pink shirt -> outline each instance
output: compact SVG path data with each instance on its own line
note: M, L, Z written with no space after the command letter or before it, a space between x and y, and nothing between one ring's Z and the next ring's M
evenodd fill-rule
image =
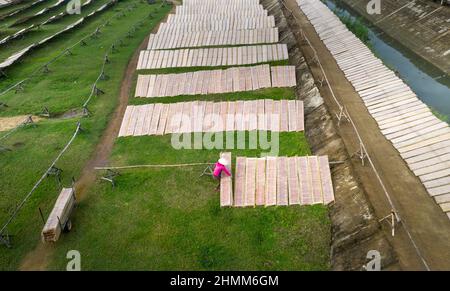
M214 169L213 174L216 177L220 177L220 176L223 170L228 176L231 176L231 174L226 167L227 166L222 165L221 163L217 162Z

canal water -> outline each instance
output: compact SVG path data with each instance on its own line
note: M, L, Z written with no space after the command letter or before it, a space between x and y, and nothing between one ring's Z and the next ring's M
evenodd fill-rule
M359 18L367 26L369 31L370 45L375 54L391 69L396 71L397 73L410 87L421 100L434 110L447 117L447 121L450 121L450 76L446 74L417 56L399 43L366 22L357 14L350 10L341 3L339 3L334 0L327 0L323 2L332 10L338 9L339 12L354 19Z

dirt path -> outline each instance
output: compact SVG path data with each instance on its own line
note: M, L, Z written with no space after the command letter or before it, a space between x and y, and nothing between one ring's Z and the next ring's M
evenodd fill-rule
M7 117L0 117L0 136L2 136L2 131L7 131L15 128L24 122L28 117L28 115L17 115L19 116ZM32 116L32 118L33 122L37 122L41 120L43 118L36 116Z
M93 167L106 166L113 147L114 143L119 131L122 119L128 103L129 95L133 81L133 76L136 69L140 50L146 49L148 41L148 35L136 50L129 62L123 76L119 98L119 103L116 108L92 156L83 169L79 178L75 185L77 200L81 203L88 192L89 187L95 183L97 174ZM51 245L45 245L40 242L36 248L25 256L18 270L45 270L52 256L54 249ZM158 26L156 26L153 31L157 30Z
M409 169L406 164L392 145L381 133L375 121L370 115L361 99L338 66L333 57L319 38L314 29L305 16L300 10L295 0L287 0L286 5L293 11L299 25L303 30L317 51L322 64L327 74L330 84L341 103L345 106L356 125L369 154L395 204L400 215L422 255L432 270L439 270L450 269L450 221L429 195L419 180ZM375 210L376 215L381 218L387 215L391 210L383 191L369 165L362 166L359 159L355 158L352 164L363 185ZM386 225L385 231L398 256L401 267L406 270L421 270L425 268L408 236L403 225L397 226L395 238L390 237L390 228ZM337 127L349 154L355 154L359 149L359 143L356 135L348 122L343 122ZM338 109L327 86L322 86L320 91L330 112L337 113ZM299 41L299 45L308 60L312 60L314 56L312 51L306 43ZM309 66L316 79L320 79L322 75L317 65L313 64Z

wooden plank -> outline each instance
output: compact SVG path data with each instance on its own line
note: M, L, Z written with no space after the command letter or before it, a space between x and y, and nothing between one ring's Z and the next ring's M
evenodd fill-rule
M219 132L223 130L223 126L222 128L221 123L222 122L220 114L221 104L218 102L214 102L213 105L213 112L212 119L213 125L210 130L212 132Z
M243 126L242 130L244 130L248 131L250 127L251 106L251 102L249 101L243 101L243 113L242 122Z
M248 130L251 131L258 130L258 101L260 100L250 100L252 101L248 101L250 105L250 113L248 121Z
M272 206L277 204L277 158L275 157L267 157L266 160L266 176L265 199L265 205L268 206Z
M266 178L266 159L264 158L258 158L256 164L256 184L255 201L255 205L260 206L265 205L265 200Z
M176 83L174 79L175 79L176 75L174 74L167 74L166 77L166 85L165 90L163 94L163 96L167 97L172 96L173 89Z
M145 105L140 105L142 106L138 106L138 110L137 117L136 126L133 135L135 136L139 136L143 135L144 122L146 115L146 109L147 109Z
M297 113L297 105L296 100L289 100L288 103L289 120L288 125L289 123L289 132L291 132L298 131L297 122L298 118Z
M144 59L145 51L141 50L139 54L139 57L137 65L137 70L139 70L143 68L143 63Z
M146 76L144 75L138 75L138 77L135 92L135 97L143 97L142 91L143 91L142 89L144 81L146 78Z
M140 107L136 106L133 109L132 114L131 112L130 118L128 123L126 132L125 136L131 136L134 134L134 130L137 122L137 116L139 108Z
M258 130L263 130L263 131L267 130L267 128L266 123L267 119L265 115L265 100L261 99L262 100L257 100L257 126Z
M214 94L215 92L215 88L217 84L215 81L215 71L213 70L209 70L211 71L205 71L205 75L207 75L207 94Z
M168 115L169 109L169 105L171 104L163 104L160 116L160 120L158 125L158 129L157 130L156 135L162 135L164 134L167 122Z
M146 64L146 68L148 69L152 68L156 66L156 62L158 61L157 56L158 54L159 56L159 51L150 51L149 57L148 59L148 63Z
M253 90L257 90L261 88L259 84L258 75L258 71L259 67L258 66L254 66L250 68L251 72L252 88Z
M297 162L297 158L295 157L292 157L288 158L288 175L289 197L289 204L292 205L296 205L300 204L300 188L297 169L298 169Z
M272 46L263 46L265 50L266 54L266 60L265 58L264 62L273 61L273 56L272 58L273 53Z
M312 179L310 170L308 164L307 157L297 157L297 166L298 174L300 185L300 199L301 205L309 205L313 204L312 189Z
M154 97L153 93L155 85L156 77L156 75L150 75L149 85L147 91L146 93L145 91L145 97Z
M173 116L171 121L172 133L179 133L180 131L181 124L183 113L183 109L184 103L182 102L178 103L175 103L176 105L174 112L175 112Z
M148 64L151 59L150 59L149 55L150 55L148 51L144 51L142 65L141 64L141 69L145 69L148 68Z
M181 67L186 67L193 66L193 63L195 59L196 59L198 54L198 50L194 50L184 49L183 52L182 60L181 65L178 66Z
M233 205L232 184L232 177L227 175L226 174L222 172L221 176L220 187L220 206L223 207L228 207ZM220 157L225 159L229 162L227 168L231 174L233 172L231 171L232 167L231 152L222 152L220 156Z
M289 73L288 71L289 67L287 66L282 66L283 82L282 81L283 87L288 87L288 83Z
M127 106L122 121L118 136L119 137L125 136L126 134L129 121L135 106L134 106L130 105L132 106Z
M198 113L200 105L200 103L198 100L194 100L196 101L191 102L191 106L189 114L190 123L190 127L188 131L189 132L195 132L196 127L198 123L197 118Z
M262 81L264 85L264 88L268 88L272 87L270 73L270 66L268 65L263 65L261 66L262 70Z
M146 107L145 112L145 117L142 131L142 135L147 135L149 134L151 121L153 114L154 104L143 105Z
M228 102L224 101L220 102L220 113L221 123L219 127L220 130L218 131L226 131L227 120L228 108Z
M235 117L236 103L234 102L228 102L228 107L226 125L226 131L234 131L235 129Z
M280 131L282 132L286 132L289 130L288 121L289 117L288 106L288 101L284 99L280 101L281 105L280 116Z
M235 102L235 130L238 131L243 131L244 129L244 101L239 100Z
M163 62L163 58L165 51L155 51L155 58L154 63L151 64L153 65L146 67L149 69L154 69L161 68L162 62Z
M255 206L255 202L256 180L256 165L257 159L255 158L247 158L246 161L246 172L245 193L245 206Z
M238 91L245 91L246 87L246 71L244 67L240 67L239 69L238 67L239 80L239 84Z
M220 85L218 91L218 93L227 93L227 89L226 91L227 85L227 77L226 70L221 70L219 71L220 79Z
M450 193L450 184L446 185L445 185L433 188L428 188L427 190L431 196L443 195L444 194Z
M166 92L168 83L169 75L165 74L166 75L162 75L161 86L160 88L159 95L157 96L164 97L166 96Z
M297 100L296 99L297 109L297 130L299 131L303 131L305 130L304 123L304 105L303 101Z
M271 72L272 86L275 87L279 87L278 75L277 74L278 70L276 69L279 67L271 67Z
M436 203L440 204L441 203L446 203L450 202L450 194L445 194L443 195L438 195L433 197Z
M271 101L273 105L272 109L272 113L270 117L270 130L273 131L277 131L277 132L281 131L281 102L276 100Z
M245 199L244 195L245 187L246 163L246 158L244 157L237 157L236 160L236 169L235 180L234 201L234 206L238 207L242 207L245 206Z
M187 74L186 72L186 77L183 82L185 83L184 87L182 91L179 91L177 95L192 95L192 89L194 85L194 73L192 72L188 72Z
M156 78L152 95L152 97L159 97L160 90L161 88L161 84L163 76L164 75L157 75Z
M160 103L158 103L154 105L154 106L151 123L150 124L149 133L147 134L151 135L155 135L157 133L158 123L159 125L160 116L162 108L162 104Z
M251 71L250 67L246 67L244 68L245 80L245 91L249 91L253 90L252 84L252 80Z
M288 66L288 81L287 86L291 87L295 87L296 85L296 77L295 66Z
M321 178L323 194L323 202L324 204L328 204L334 201L334 192L332 182L330 169L329 165L328 156L319 156L318 158L319 162L319 166Z
M193 72L192 81L192 85L190 88L189 96L190 95L196 95L200 93L201 93L201 88L202 84L200 79L201 77L201 72L199 71L195 72Z
M203 122L203 132L209 132L212 130L213 122L213 109L214 103L212 102L207 102L205 106L205 112Z
M237 63L235 64L240 65L244 64L243 63L242 57L243 55L242 48L244 47L237 47Z
M320 178L319 165L318 160L316 156L309 156L308 159L308 163L310 170L312 182L312 190L313 204L322 203L323 203L322 189L321 176Z
M218 65L225 66L227 65L228 58L228 54L229 50L227 48L223 48L222 51L223 51L222 55L222 59L220 64ZM226 45L226 43L223 44Z
M177 104L175 103L170 103L169 106L168 114L164 134L169 134L173 133L173 123L174 115L176 114Z
M192 124L191 119L192 102L183 102L182 105L182 111L180 123L180 126L177 132L180 133L189 133L192 131L191 124Z
M252 57L251 62L255 64L257 63L257 46L252 46L251 51L252 52L251 55Z
M278 157L277 162L277 205L282 205L284 206L289 204L288 197L289 196L288 189L288 184L287 177L288 179L287 168L287 158L285 157Z
M233 92L237 92L240 91L240 73L239 68L235 67L230 69L232 73L233 87Z
M277 61L282 59L282 50L279 45L275 44L276 45L271 45L272 51L272 57L274 61Z
M175 77L173 81L171 79L171 82L174 82L174 85L171 92L171 96L186 95L186 89L185 91L186 84L189 84L186 79L187 77L187 73L183 73L179 74L175 74Z
M208 71L203 71L201 75L202 81L202 87L201 94L208 94L209 84L210 86L210 75L206 72Z
M196 132L202 132L203 130L203 123L205 111L206 103L208 103L204 101L200 101L197 105L196 111L194 114L194 120L193 131Z
M271 117L273 109L273 100L269 99L264 99L264 112L265 124L265 128L264 130L270 131L271 129Z

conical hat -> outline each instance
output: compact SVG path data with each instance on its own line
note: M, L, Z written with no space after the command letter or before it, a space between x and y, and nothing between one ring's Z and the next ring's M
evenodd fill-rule
M229 165L228 164L228 161L224 158L220 158L218 161L219 163L225 166Z

